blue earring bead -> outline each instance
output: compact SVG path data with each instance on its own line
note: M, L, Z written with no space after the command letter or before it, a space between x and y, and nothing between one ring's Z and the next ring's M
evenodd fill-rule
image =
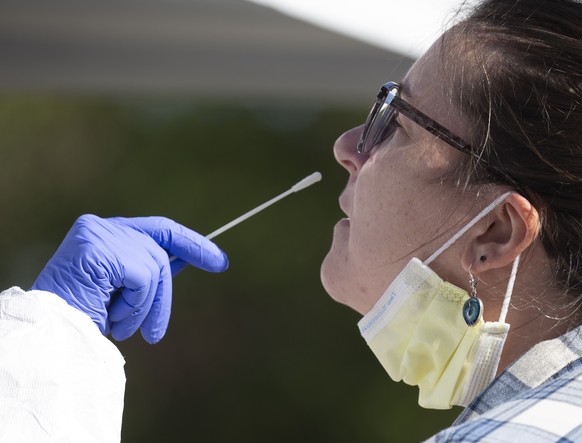
M471 327L475 325L482 316L483 309L483 305L480 299L476 297L471 297L464 303L463 308L463 317L467 325Z

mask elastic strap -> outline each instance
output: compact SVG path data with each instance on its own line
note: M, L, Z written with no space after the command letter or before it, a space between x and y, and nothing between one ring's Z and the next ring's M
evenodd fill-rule
M472 227L483 218L487 215L496 207L508 196L513 192L510 191L503 194L497 198L491 203L487 206L476 216L462 228L454 235L444 244L431 255L428 259L424 261L424 264L428 266L433 261L443 252L447 249L456 241L468 230Z
M499 322L504 324L507 315L515 281L516 280L518 265L519 267L520 256L518 255L514 260L510 276L506 290L503 303L500 314Z

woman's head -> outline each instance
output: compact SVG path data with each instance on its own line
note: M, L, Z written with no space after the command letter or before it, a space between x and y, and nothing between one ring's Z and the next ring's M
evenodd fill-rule
M413 255L425 258L444 242L443 234L450 231L459 219L450 209L454 202L458 214L467 210L452 199L456 187L442 182L464 155L411 119L399 113L388 125L392 128L386 131L372 149L358 154L356 147L362 135L362 127L355 128L345 133L335 142L334 153L338 162L350 172L348 184L340 198L340 206L348 217L335 226L333 246L322 266L322 281L331 296L363 313L370 309L386 288ZM469 135L469 125L461 119L445 94L446 77L442 77L442 56L441 45L439 41L415 63L401 83L398 97L432 118L461 139Z
M554 269L554 276L562 290L579 291L582 287L582 133L582 8L579 3L562 0L495 0L484 2L443 36L413 67L404 80L403 98L470 144L471 152L465 156L408 119L398 115L399 129L370 154L359 155L354 152L362 128L355 128L338 139L335 149L337 160L350 171L350 181L339 202L350 219L336 226L333 246L322 268L323 282L331 295L365 313L412 255L425 258L471 215L501 190L515 189L532 202L540 214L543 244ZM458 251L443 268L456 266L465 252Z

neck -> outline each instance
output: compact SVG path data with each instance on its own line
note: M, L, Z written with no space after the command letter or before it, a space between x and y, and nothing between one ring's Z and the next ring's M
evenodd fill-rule
M573 322L564 306L564 296L559 289L552 287L551 263L541 244L535 244L523 257L518 272L506 320L511 325L498 370L498 374L538 343L565 334L572 326ZM485 321L498 321L511 267L511 265L482 276L480 296L485 306Z

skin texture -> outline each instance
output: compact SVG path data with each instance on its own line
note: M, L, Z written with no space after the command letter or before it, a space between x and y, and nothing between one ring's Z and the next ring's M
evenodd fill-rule
M400 127L391 138L367 154L358 154L355 149L363 127L356 127L342 134L334 145L334 157L349 173L348 182L338 201L347 218L339 221L334 228L333 243L321 267L321 281L332 298L363 314L367 313L410 259L414 257L424 260L494 199L510 189L499 186L464 191L443 177L454 169L462 154L400 114L398 120ZM522 258L507 320L511 326L500 366L500 370L539 341L557 336L565 332L565 325L543 314L551 311L552 316L561 317L558 291L551 288L550 262L542 246L538 244L539 214L523 196L513 194L433 262L431 266L442 278L469 291L468 269L482 281L477 289L485 307L485 320L497 321L513 260L520 254ZM470 139L470 123L462 120L446 94L447 70L455 66L447 57L447 51L438 40L429 51L415 63L404 79L401 96L414 106L465 139ZM478 260L483 254L488 258L484 263Z

